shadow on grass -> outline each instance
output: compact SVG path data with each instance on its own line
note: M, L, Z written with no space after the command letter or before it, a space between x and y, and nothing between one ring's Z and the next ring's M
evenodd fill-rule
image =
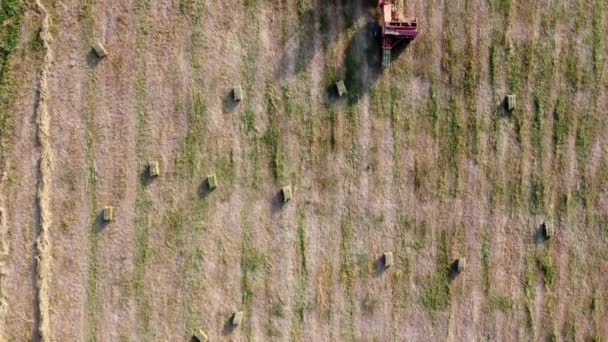
M102 60L102 59L98 57L93 48L91 48L87 54L86 57L87 65L91 68L95 68Z
M237 326L235 326L232 324L232 320L234 315L231 315L225 322L223 326L222 333L223 336L227 336L230 335L236 330Z
M389 268L385 267L386 264L386 260L384 255L383 255L379 257L374 261L373 266L375 276L380 276L385 273L388 269Z
M450 265L450 266L448 270L448 277L450 281L452 281L456 279L459 276L461 272L458 271L458 260L454 260Z
M272 212L273 214L283 209L289 202L284 202L284 198L282 190L277 191L271 200L271 204Z
M152 177L150 174L149 167L145 166L140 172L139 176L141 185L145 187L151 184L157 177Z
M208 178L205 178L200 184L198 188L198 195L201 200L203 200L207 198L214 190L210 189L209 182Z
M234 111L238 106L240 102L235 101L234 98L233 94L233 90L232 89L226 93L222 101L222 109L224 114L228 114Z
M96 214L95 225L95 230L98 234L99 233L103 232L106 228L111 222L109 221L105 221L103 217L103 209Z

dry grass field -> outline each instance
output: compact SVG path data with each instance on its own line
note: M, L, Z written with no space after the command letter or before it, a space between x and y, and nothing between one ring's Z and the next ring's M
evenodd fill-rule
M378 40L373 36L378 12L376 0L0 0L0 341L189 341L199 328L216 341L607 341L608 333L608 0L399 0L406 13L419 17L419 38L395 52L389 69L381 69ZM505 112L502 100L509 94L517 95L517 109ZM107 49L107 58L99 59L90 48L99 41ZM338 98L334 83L343 78L349 95ZM465 271L454 275L451 262L466 257ZM555 235L544 240L539 227L546 219ZM280 189L291 184L294 198L284 204ZM244 92L242 102L232 102L232 89L239 84ZM394 266L382 268L382 253L393 252ZM150 178L148 162L159 162L160 176ZM105 222L102 209L115 206L115 220ZM243 311L242 323L234 328L230 321L235 311ZM217 188L210 191L206 176L216 174Z

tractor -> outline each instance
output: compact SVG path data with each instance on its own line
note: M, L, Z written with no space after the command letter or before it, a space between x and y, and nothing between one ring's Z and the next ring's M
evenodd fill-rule
M390 65L391 59L391 50L401 42L405 41L409 42L414 40L418 33L417 18L404 18L394 0L379 0L379 5L381 14L380 23L380 39L382 51L382 66L386 68Z

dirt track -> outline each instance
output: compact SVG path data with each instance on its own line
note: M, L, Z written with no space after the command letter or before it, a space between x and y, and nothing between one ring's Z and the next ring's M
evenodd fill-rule
M0 341L184 341L202 327L213 340L365 341L444 340L583 340L608 337L606 275L608 270L607 155L605 114L608 110L608 45L603 38L608 34L608 4L603 0L453 0L403 1L408 12L418 15L421 31L417 40L397 53L389 70L380 70L374 34L375 0L199 1L193 0L123 1L62 0L24 3L16 51L10 55L11 68L0 84L15 94L8 111L2 101L0 172ZM518 110L506 114L499 105L507 93L518 94ZM544 218L554 224L557 236L545 242L537 231ZM466 272L450 278L448 266L459 256L467 257ZM107 204L117 207L117 220L105 224L99 215ZM396 265L386 271L379 267L383 251L393 251ZM349 95L338 99L332 86L335 80L346 79ZM98 40L108 49L108 57L100 61L89 49ZM161 177L149 178L146 166L151 159L161 162ZM291 183L295 199L282 205L279 188ZM244 310L244 323L235 329L228 324L233 311ZM242 84L245 97L238 105L231 100L231 88ZM209 192L205 176L216 172L220 187ZM39 34L44 19L42 7L49 11L49 36ZM17 21L13 18L0 29L0 38ZM15 126L5 126L4 115L10 115Z

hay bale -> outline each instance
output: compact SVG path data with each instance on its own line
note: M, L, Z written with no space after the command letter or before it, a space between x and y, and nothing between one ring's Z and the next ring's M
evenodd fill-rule
M148 168L149 176L152 177L156 177L160 176L160 166L158 161L150 161L148 164Z
M291 186L284 186L281 191L283 199L283 203L286 203L292 199L292 190Z
M512 94L506 97L506 108L508 111L512 111L516 109L516 95Z
M544 238L546 239L550 239L553 235L553 229L549 222L545 221L544 220L541 224L541 232Z
M233 88L233 98L235 102L239 102L242 101L243 94L242 91L242 87L239 85L237 85L237 86Z
M106 57L107 56L107 52L106 50L100 42L98 42L93 46L93 50L98 58L102 59Z
M386 268L388 268L392 266L394 262L393 253L391 252L384 252L383 259L385 269Z
M239 311L234 313L231 322L234 327L235 327L241 324L243 317L243 311Z
M460 258L458 258L455 263L455 271L458 273L460 273L464 271L466 266L466 258L462 257Z
M195 332L194 337L194 338L200 342L208 342L209 340L208 336L203 329L199 329Z
M348 93L344 82L343 80L338 80L340 81L336 82L337 92L338 90L338 95L341 97Z
M106 206L103 210L103 219L105 222L109 222L114 221L115 217L115 208L112 206Z
M217 186L218 184L216 175L213 173L214 174L209 174L207 177L208 186L210 190L214 190Z

